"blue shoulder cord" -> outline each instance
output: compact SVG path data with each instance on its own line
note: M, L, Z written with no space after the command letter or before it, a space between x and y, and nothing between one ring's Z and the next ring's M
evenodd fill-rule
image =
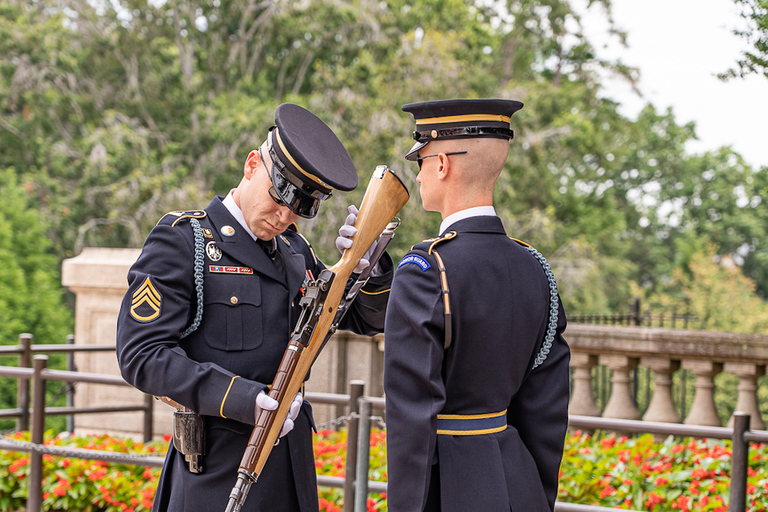
M204 250L203 231L197 218L191 218L190 223L193 229L195 246L194 257L194 280L196 289L197 303L197 308L195 317L191 325L184 330L180 335L180 340L186 337L197 329L201 323L203 312L203 260Z
M558 292L555 278L550 266L544 257L533 247L527 246L526 248L539 262L543 268L549 282L550 296L549 322L545 338L542 346L531 369L533 370L543 363L550 351L555 336L559 311L558 306Z

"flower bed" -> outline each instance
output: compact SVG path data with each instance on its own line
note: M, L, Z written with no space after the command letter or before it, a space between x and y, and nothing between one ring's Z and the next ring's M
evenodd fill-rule
M731 455L729 442L721 441L670 438L658 444L650 434L632 438L609 435L593 437L578 431L567 436L560 476L559 501L656 512L726 512L730 488ZM43 511L77 510L87 512L145 512L151 509L160 469L44 455ZM0 451L0 511L20 511L24 509L28 483L29 459L26 453ZM163 455L170 439L146 444L107 436L80 437L48 434L44 444L129 453ZM345 473L346 431L321 430L314 439L317 474L342 477ZM763 444L752 445L749 455L747 511L752 512L768 511L768 447ZM387 479L385 432L376 430L371 433L370 466L369 478L380 482ZM342 490L322 487L320 491L320 511L341 512L343 504ZM387 510L385 493L372 493L367 500L367 512ZM15 433L11 438L29 442L29 433Z
M121 512L143 512L151 510L160 472L159 468L154 468L54 456L43 454L43 511ZM0 451L0 511L22 511L25 507L30 466L28 453ZM44 444L72 448L79 448L122 453L164 455L170 439L149 443L136 442L130 439L115 438L106 435L81 437L46 433ZM28 432L18 432L8 438L26 442L30 440Z

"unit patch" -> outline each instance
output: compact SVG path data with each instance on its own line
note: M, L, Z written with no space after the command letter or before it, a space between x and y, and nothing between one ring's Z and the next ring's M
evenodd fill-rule
M133 294L131 303L130 314L134 319L140 322L145 323L151 322L160 316L162 303L162 296L153 284L149 275L145 280Z
M221 234L225 236L230 237L234 236L235 232L235 230L232 226L226 225L220 229Z
M398 269L399 268L406 264L411 263L418 265L422 271L425 271L431 267L430 263L426 259L421 256L415 254L411 254L406 256L402 259L398 265Z
M253 274L253 269L249 267L229 266L223 266L209 265L209 272L214 273L239 274Z
M211 241L206 244L205 250L208 257L211 261L216 262L220 261L222 257L222 251L215 245L215 241Z

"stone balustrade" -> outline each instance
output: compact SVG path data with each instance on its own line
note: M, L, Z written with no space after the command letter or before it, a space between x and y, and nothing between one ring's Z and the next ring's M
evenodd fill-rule
M632 379L639 366L653 373L654 392L641 419L649 421L721 426L713 398L714 377L724 371L738 377L738 395L734 410L751 414L753 429L765 429L765 424L760 415L757 395L758 379L764 375L768 359L768 336L657 328L571 323L564 334L572 350L572 391L570 414L622 419L640 419L640 414L632 395ZM139 254L139 249L94 249L86 249L76 257L63 262L62 283L77 295L75 331L75 342L80 345L114 343L117 315L122 297L127 288L126 273ZM307 390L345 394L350 378L366 381L366 395L381 396L382 392L384 338L380 335L373 338L338 331L313 367ZM78 431L97 431L125 435L140 435L142 430L141 416L131 412L110 415L92 414L77 415L75 423ZM142 404L143 395L132 389L107 389L103 386L80 384L77 389L75 404L84 407L113 402ZM683 419L674 406L672 392L673 375L683 368L695 376L695 394L690 411ZM119 375L114 353L77 353L76 361L79 371ZM610 396L601 415L592 393L593 369L598 365L610 370ZM157 434L170 431L170 408L157 402L154 429ZM315 406L316 418L319 424L344 415L342 406Z
M768 336L760 334L743 334L661 328L577 324L569 324L565 335L572 351L572 396L569 409L569 414L595 416L600 415L592 393L592 369L601 364L611 371L611 393L601 416L609 418L639 419L640 415L630 392L631 373L640 365L653 372L654 393L641 420L676 423L681 421L693 425L722 426L716 410L714 398L714 378L723 371L739 378L737 401L733 410L751 414L753 429L766 429L758 404L758 379L764 375L768 361ZM682 419L672 402L672 375L679 369L686 370L695 376L695 393L690 410Z

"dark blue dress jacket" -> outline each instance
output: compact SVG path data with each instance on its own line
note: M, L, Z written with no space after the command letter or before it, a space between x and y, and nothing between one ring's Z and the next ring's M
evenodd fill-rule
M508 237L498 216L480 216L457 221L447 229L456 233L453 238L436 243L429 241L414 246L396 268L385 325L385 382L388 459L388 511L393 512L421 512L425 510L503 512L547 512L554 508L567 419L570 350L562 336L566 323L564 312L557 297L558 320L553 344L543 364L531 370L545 338L550 308L550 285L541 264L526 248ZM506 428L501 432L478 435L437 435L437 415L482 415L506 410ZM449 348L445 350L445 315L436 250L444 262L450 296L452 339Z
M202 474L191 474L183 456L170 446L152 510L159 511L223 511L237 476L237 470L253 426L256 395L272 383L300 311L299 302L309 272L316 278L324 267L304 238L291 228L278 237L277 248L287 271L284 276L216 196L199 221L205 235L203 315L198 329L182 339L180 335L194 320L197 309L197 292L194 280L194 235L189 219L170 214L162 218L146 239L141 255L129 271L129 288L122 303L117 330L117 359L124 379L145 393L166 396L204 416L206 443ZM243 512L318 511L313 449L311 407L305 403L292 431L275 446L257 483L251 487ZM369 280L339 327L367 335L382 332L387 296L392 277L392 262L388 256L381 259L386 274Z

